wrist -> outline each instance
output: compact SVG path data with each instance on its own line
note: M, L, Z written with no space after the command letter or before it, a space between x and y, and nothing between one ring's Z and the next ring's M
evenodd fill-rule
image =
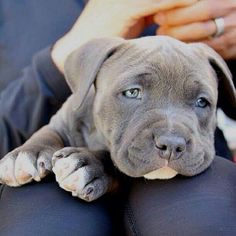
M70 43L68 41L68 36L66 35L60 39L54 44L52 49L51 52L51 57L53 62L60 72L64 74L64 65L65 61L68 56L73 50Z
M54 44L52 49L51 52L51 56L54 63L60 72L64 74L64 64L68 56L75 50L81 46L85 43L95 38L108 37L122 36L122 32L120 32L112 30L94 29L89 29L92 27L84 27L84 31L82 28L80 30L72 28L72 30Z
M126 38L129 37L129 30L135 22L135 20L131 20L126 14L122 14L122 12L111 10L111 7L106 9L98 10L102 7L94 7L91 2L86 7L70 31L63 37L56 42L53 47L51 52L51 56L54 63L59 70L64 74L64 64L68 55L78 48L83 44L95 38L108 37L122 37Z

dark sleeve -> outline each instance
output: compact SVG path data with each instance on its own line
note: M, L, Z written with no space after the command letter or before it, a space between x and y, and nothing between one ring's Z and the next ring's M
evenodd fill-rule
M6 89L1 92L0 97L0 159L8 152L23 143L27 139L37 130L48 122L51 116L55 113L70 94L70 90L65 81L63 75L59 72L54 64L53 64L50 53L50 48L41 51L33 57L32 64L23 70L22 76L11 83Z

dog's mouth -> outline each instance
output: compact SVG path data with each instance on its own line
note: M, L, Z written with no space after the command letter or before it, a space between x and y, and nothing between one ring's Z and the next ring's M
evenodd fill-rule
M143 175L143 177L150 180L159 179L169 179L173 178L178 174L186 176L192 176L198 174L208 167L204 166L206 157L206 153L202 152L199 152L196 156L194 162L192 159L191 163L188 163L188 161L182 159L173 161L164 160L165 163L156 169L153 170Z
M173 178L178 174L185 176L193 176L205 170L209 165L214 156L212 141L211 137L202 139L201 135L195 127L190 128L189 122L185 121L180 123L168 122L165 120L154 121L150 119L157 113L150 111L150 116L146 123L138 120L132 130L135 130L131 132L125 131L120 139L119 143L114 143L119 145L113 145L111 149L111 156L114 163L120 171L129 176L134 177L143 177L147 179L169 179Z
M163 167L157 169L150 172L149 172L143 176L145 178L150 180L159 179L170 179L175 177L178 173L177 171L172 168L168 166L169 163L166 159L165 162L163 166Z
M159 179L171 179L179 174L185 176L193 176L200 173L206 169L210 164L213 158L213 154L206 151L203 149L197 151L199 152L193 151L187 152L182 156L178 159L169 160L161 158L154 149L145 148L141 150L134 150L133 147L129 153L127 149L123 150L123 155L119 155L114 158L113 157L113 161L120 171L132 177L143 177L150 180Z

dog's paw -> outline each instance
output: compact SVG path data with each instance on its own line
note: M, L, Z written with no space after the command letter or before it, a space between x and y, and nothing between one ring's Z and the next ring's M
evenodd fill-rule
M42 150L39 148L34 146L25 148L27 147L22 146L16 149L9 153L4 157L0 161L0 183L16 187L31 182L32 180L39 181L49 173L52 169L51 160L52 155L50 151Z
M66 147L54 153L52 161L53 165L53 172L55 173L57 182L58 182L61 188L72 193L72 195L80 198L86 201L92 201L98 198L107 192L111 183L111 178L105 173L103 165L100 161L96 159L92 152L84 148L80 148Z

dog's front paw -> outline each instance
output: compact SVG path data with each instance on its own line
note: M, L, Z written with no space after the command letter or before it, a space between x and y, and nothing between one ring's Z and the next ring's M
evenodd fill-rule
M59 183L60 187L67 191L71 192L73 196L76 196L86 201L92 201L98 198L107 192L112 181L110 177L105 173L103 165L94 155L93 153L88 150L84 148L80 148L66 147L54 153L52 161L53 165L53 172L55 173L57 182Z
M0 183L16 187L31 182L32 180L39 181L49 173L52 169L51 160L52 155L50 151L44 150L39 147L32 146L28 147L22 146L9 153L4 157L0 161Z

